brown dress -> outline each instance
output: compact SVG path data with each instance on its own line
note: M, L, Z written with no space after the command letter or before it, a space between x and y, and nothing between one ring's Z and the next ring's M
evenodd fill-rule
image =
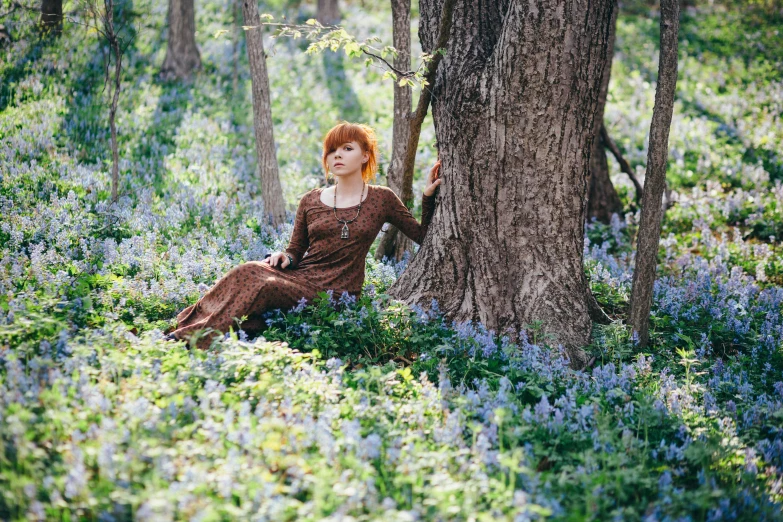
M239 326L248 333L260 332L265 325L262 315L269 310L293 308L303 297L309 304L319 292L332 289L336 299L345 291L358 298L361 294L365 273L366 255L385 222L389 222L417 244L421 244L425 236L435 208L435 195L422 197L422 224L418 222L394 191L387 187L378 185L368 185L361 211L357 219L348 225L349 239L340 238L343 224L335 218L333 207L323 203L320 199L323 188L312 189L301 198L296 214L293 232L286 252L293 258L293 264L284 269L256 261L251 261L232 268L196 303L186 308L177 315L177 328L170 333L179 339L186 339L197 330L210 328L225 334L231 325L237 331L237 319L248 316ZM358 205L337 209L337 217L345 221L354 219ZM208 348L214 333L198 340L198 348Z

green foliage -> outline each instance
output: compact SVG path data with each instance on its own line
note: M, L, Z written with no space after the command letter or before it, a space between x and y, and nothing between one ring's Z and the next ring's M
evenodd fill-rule
M313 303L303 308L302 312L292 313L276 312L275 317L268 320L269 327L262 333L266 339L286 341L292 348L305 352L317 351L323 358L339 357L349 364L368 365L384 364L391 360L410 363L429 346L437 344L446 331L442 326L422 324L415 320L415 314L404 304L393 301L383 293L375 303L370 296L362 295L355 305L347 306L332 302L327 292L320 292Z

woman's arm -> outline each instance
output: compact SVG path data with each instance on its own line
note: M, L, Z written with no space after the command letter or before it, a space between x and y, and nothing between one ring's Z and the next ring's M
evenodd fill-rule
M427 196L423 194L422 201L422 220L421 225L392 189L386 188L386 221L390 223L413 241L420 245L423 241L434 213L436 195Z
M288 246L284 252L288 254L293 258L293 265L285 268L296 268L309 247L309 238L306 219L306 203L305 201L310 193L308 192L300 200L295 219L294 228Z
M386 220L412 240L421 246L435 210L435 193L442 182L439 173L441 162L439 158L430 171L427 178L427 184L424 190L422 200L422 220L421 225L417 222L409 210L392 189L386 188L386 195L385 208L387 209Z

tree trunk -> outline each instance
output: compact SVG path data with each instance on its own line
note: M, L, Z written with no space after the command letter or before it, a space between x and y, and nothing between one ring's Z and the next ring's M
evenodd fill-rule
M40 29L44 32L50 32L53 34L57 35L61 34L62 30L63 13L62 0L42 0L41 5L41 14L39 24Z
M431 100L433 96L432 90L435 83L439 65L443 57L443 53L439 52L434 54L427 66L427 71L425 75L425 87L421 90L416 109L410 118L410 126L409 141L407 145L403 170L402 201L410 208L413 204L412 182L414 171L416 153L422 125L428 111ZM441 2L440 7L436 7L441 16L433 15L435 25L430 29L432 36L432 42L431 47L428 51L432 54L437 50L445 50L448 44L453 16L457 0L446 0Z
M103 18L103 29L101 33L105 37L108 47L104 52L105 82L109 85L108 93L110 101L109 111L110 141L112 156L111 189L111 203L117 203L119 196L119 168L118 139L116 124L116 115L118 108L119 96L121 87L122 57L122 44L116 32L114 17L114 5L113 0L106 0L104 4L105 10ZM113 53L114 63L113 77L109 79L109 70Z
M607 53L608 64L605 68L601 84L600 95L593 142L590 159L587 220L591 221L593 217L602 222L609 223L613 213L618 213L622 211L622 204L616 191L610 179L606 151L606 144L603 140L601 130L603 125L604 115L611 70L611 65L613 57L617 14L619 8L615 6L611 20L609 42Z
M317 0L317 12L316 19L323 25L330 25L337 24L340 20L340 15L339 11L338 0Z
M195 35L195 21L194 0L169 0L168 18L169 24L169 34L166 55L161 70L161 77L168 79L188 79L193 72L201 67L200 53L196 44Z
M412 102L412 92L409 86L400 87L395 81L393 90L394 102L393 145L391 163L387 171L388 185L396 194L402 198L403 190L403 172L406 148L410 135L410 121ZM406 71L410 70L411 64L411 40L410 19L411 0L391 0L393 21L393 45L398 52L393 64L396 69ZM376 260L382 260L384 256L392 257L399 262L402 258L405 251L413 251L413 242L403 234L399 234L397 229L389 223L388 228L382 237L375 256Z
M118 163L119 165L116 119L120 89L121 75L121 55L119 45L115 43L111 45L115 55L114 85L111 99L110 112L110 127L112 158L112 169L111 200L114 204L118 201L119 193L119 178Z
M238 91L238 72L240 56L241 34L241 22L240 18L241 14L241 0L231 0L232 4L232 16L234 27L232 33L232 49L233 53L232 62L232 94L236 94Z
M442 164L439 203L427 235L417 255L389 291L392 297L427 308L435 298L449 321L477 320L498 333L540 321L544 331L565 347L575 369L587 363L582 347L589 343L592 325L588 315L586 278L583 269L583 241L588 170L604 68L610 66L607 50L614 2L496 0L479 4L468 0L459 0L455 8L448 49L433 85L433 113ZM420 0L420 38L425 52L433 50L442 0Z
M646 171L641 210L635 266L632 283L629 322L637 335L641 348L647 345L649 334L648 327L656 269L662 219L663 215L662 198L666 185L666 171L668 156L668 139L672 116L677 77L678 54L679 4L677 0L662 0L660 19L660 56L654 108L651 122Z
M273 226L277 226L285 222L285 203L278 170L273 132L269 84L263 45L263 29L255 0L243 0L243 15L245 25L254 27L246 31L246 43L251 74L253 109L257 159L265 211Z

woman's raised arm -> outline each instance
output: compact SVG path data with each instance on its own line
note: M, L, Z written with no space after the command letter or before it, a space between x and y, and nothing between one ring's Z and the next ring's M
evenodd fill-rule
M385 204L387 211L385 220L394 226L413 241L420 245L423 241L435 210L435 195L429 196L423 194L422 201L422 221L420 225L419 223L393 190L385 187Z
M427 183L422 198L422 221L420 225L408 209L392 189L386 188L385 195L386 199L384 203L387 210L386 221L393 225L413 241L420 245L423 241L435 210L435 193L443 180L439 177L440 160L438 160L429 172Z

